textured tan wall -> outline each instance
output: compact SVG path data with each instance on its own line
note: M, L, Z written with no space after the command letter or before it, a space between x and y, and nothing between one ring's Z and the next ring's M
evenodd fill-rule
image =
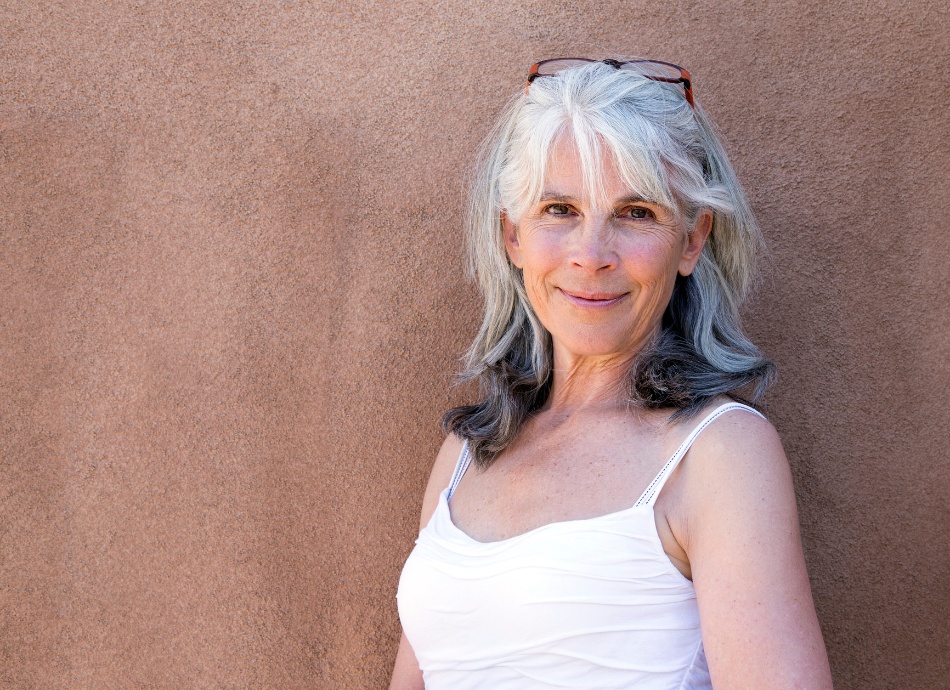
M948 648L948 269L947 8L937 0L835 2L484 0L476 2L0 2L0 684L4 688L384 688L398 633L394 597L400 567L411 546L424 479L439 442L438 415L466 392L448 389L459 354L472 335L479 308L460 270L461 176L494 114L534 60L558 55L645 54L680 62L693 70L697 92L721 126L774 251L760 295L748 312L749 329L783 369L769 409L787 444L798 486L805 547L838 688L946 688Z

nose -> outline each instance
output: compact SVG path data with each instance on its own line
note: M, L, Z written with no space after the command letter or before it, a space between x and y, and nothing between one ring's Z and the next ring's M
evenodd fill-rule
M572 263L581 268L592 271L608 270L617 267L617 256L613 243L614 239L609 216L601 214L589 214L579 223L575 233L571 256Z

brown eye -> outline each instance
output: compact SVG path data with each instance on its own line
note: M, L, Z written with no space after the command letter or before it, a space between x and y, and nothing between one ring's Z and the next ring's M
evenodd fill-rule
M653 213L649 208L638 206L633 206L624 211L621 216L633 219L649 219L654 217Z
M569 215L570 211L569 207L565 204L551 204L545 209L547 213L558 216L564 216Z

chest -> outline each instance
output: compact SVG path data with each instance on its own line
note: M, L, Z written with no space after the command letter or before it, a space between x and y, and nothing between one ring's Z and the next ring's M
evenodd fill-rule
M671 443L667 430L656 426L631 423L622 419L594 420L584 425L581 420L551 428L531 428L487 469L469 468L452 497L451 513L454 524L476 540L485 542L507 539L550 523L594 518L629 508L661 469L669 454Z

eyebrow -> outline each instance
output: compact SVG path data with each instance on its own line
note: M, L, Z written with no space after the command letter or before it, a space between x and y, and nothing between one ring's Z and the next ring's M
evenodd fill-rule
M576 202L576 199L568 195L564 195L553 191L544 191L541 195L539 201L546 201Z
M635 194L620 199L616 202L619 205L634 203L641 203L660 206L659 202L645 198L639 195Z
M641 203L659 206L663 206L659 202L647 199L637 194L633 194L616 200L613 203L618 206L634 203ZM541 195L539 201L555 201L569 203L576 203L577 201L574 197L561 194L555 191L544 191Z

